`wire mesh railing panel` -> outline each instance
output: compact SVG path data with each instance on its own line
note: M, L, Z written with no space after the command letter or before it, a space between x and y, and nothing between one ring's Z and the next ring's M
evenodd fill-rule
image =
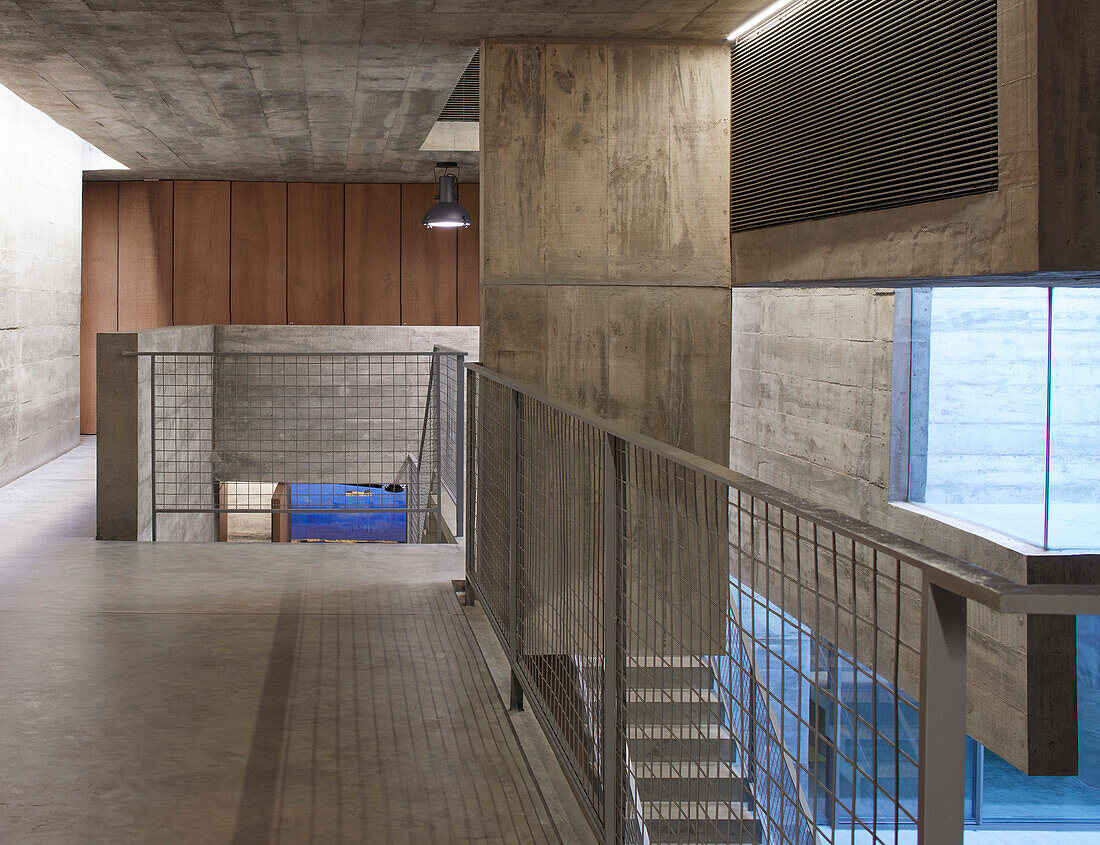
M216 431L215 472L219 477L238 481L304 483L309 482L392 483L409 453L420 455L425 410L428 405L433 355L421 353L381 355L263 354L216 354ZM427 461L434 461L435 442L427 441ZM263 511L264 501L246 503Z
M815 842L857 842L899 842L917 825L921 572L914 566L762 499L737 491L731 497L731 572L730 619L738 639L717 662L721 693L732 702L732 725L749 761L753 791L770 841Z
M154 487L154 508L178 511L200 511L211 508L217 497L217 478L213 470L215 427L213 408L215 390L214 361L210 356L181 354L176 356L152 358L150 365L150 415L154 450L152 468Z
M711 666L714 655L726 655L732 632L727 607L730 578L727 505L728 491L724 485L636 445L624 443L619 466L620 609L619 620L623 656L618 684L626 700L624 724L628 777L620 783L620 804L626 829L643 826L650 842L761 842L759 824L745 774L746 756L738 745Z
M157 514L307 512L339 510L345 513L419 513L412 528L423 527L427 512L440 509L442 439L447 431L452 475L464 427L454 385L460 353L439 350L427 353L138 353L148 360L154 531ZM398 476L409 472L405 462L413 456L415 495L411 503ZM440 418L444 381L449 382L447 411Z
M456 505L459 536L462 528L464 486L463 472L465 456L463 452L464 402L465 385L464 354L437 346L438 361L440 414L440 461L442 486Z
M766 843L770 845L895 845L916 841L962 843L968 600L1015 613L1091 613L1100 601L1095 588L1059 587L1058 598L941 554L595 418L471 365L469 484L472 523L467 572L508 653L512 669L596 827L608 843ZM1021 590L1034 602L1022 609Z
M512 624L510 560L510 525L512 417L514 408L511 391L492 381L472 379L468 399L470 406L468 437L469 445L468 504L471 516L470 529L466 541L473 549L468 559L473 565L467 575L475 584L488 616L502 639L507 639Z
M398 477L398 484L404 487L408 512L406 520L406 543L418 543L423 542L426 524L426 519L430 504L430 479L422 476L420 465L414 457L409 455Z
M601 432L537 401L521 396L516 415L516 524L519 532L516 548L516 659L527 680L527 695L537 714L559 745L559 755L590 812L601 818L603 803L604 598L602 558L603 444Z

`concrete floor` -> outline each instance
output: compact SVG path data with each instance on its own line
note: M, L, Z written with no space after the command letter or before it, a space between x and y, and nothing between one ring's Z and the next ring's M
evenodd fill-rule
M94 440L0 490L0 843L63 843L558 842L559 836L449 580L462 572L461 554L454 546L147 544L94 542Z

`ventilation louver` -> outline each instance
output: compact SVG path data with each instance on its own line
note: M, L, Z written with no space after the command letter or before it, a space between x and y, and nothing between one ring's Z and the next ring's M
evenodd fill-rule
M746 35L731 47L732 96L731 127L731 229L739 231L918 203L997 190L997 0L807 0L776 20Z
M438 121L475 122L479 121L479 100L480 54L478 50L474 55L439 116Z

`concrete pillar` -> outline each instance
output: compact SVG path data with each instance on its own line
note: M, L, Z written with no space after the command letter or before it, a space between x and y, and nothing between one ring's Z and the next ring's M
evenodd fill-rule
M725 464L728 458L730 359L729 134L729 48L668 43L487 41L481 51L482 361L491 368L542 387L551 394L654 437Z

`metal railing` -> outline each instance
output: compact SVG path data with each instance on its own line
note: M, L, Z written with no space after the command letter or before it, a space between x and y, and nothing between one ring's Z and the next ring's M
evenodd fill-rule
M446 375L461 366L462 353L438 348L430 353L371 352L293 353L137 352L148 361L149 432L152 535L156 539L158 519L167 515L250 513L327 513L308 496L299 500L291 495L273 504L272 489L277 485L335 485L340 488L377 488L377 495L363 495L361 508L348 505L353 499L342 499L341 514L400 513L422 530L408 532L409 542L420 542L427 513L435 513L436 532L441 534L443 481L446 473L444 452L462 452L463 425L446 417L462 410ZM414 485L413 490L389 490L397 482Z
M442 487L450 496L455 508L455 536L462 536L464 523L465 469L465 362L466 354L458 350L436 345L436 370L438 374L440 413L440 463Z
M973 601L999 613L1083 614L1100 612L1100 587L1027 586L844 516L727 469L609 423L472 364L467 389L468 473L467 599L480 601L511 661L513 704L531 703L594 828L605 842L875 843L961 843L963 830L967 604Z

